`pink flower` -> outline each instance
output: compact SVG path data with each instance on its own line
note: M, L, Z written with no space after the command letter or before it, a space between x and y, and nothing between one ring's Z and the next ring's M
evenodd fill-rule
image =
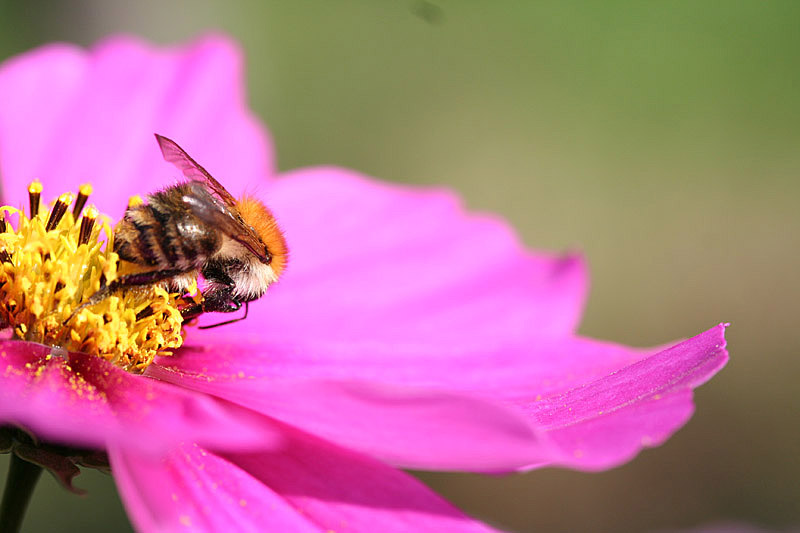
M575 335L588 286L582 258L527 251L502 219L467 213L452 192L387 184L338 168L308 168L277 176L268 138L244 104L239 51L225 38L210 37L183 48L156 49L131 38L112 38L87 52L69 45L49 45L9 61L0 70L0 165L5 205L25 205L27 184L35 177L44 183L43 199L92 181L99 210L119 218L130 195L147 193L171 182L176 172L163 162L151 134L158 132L176 140L235 194L253 186L278 217L292 252L285 277L251 306L248 320L206 332L189 328L186 343L173 357L161 357L141 375L131 374L99 358L76 353L53 358L49 347L13 340L0 341L0 424L19 424L46 441L107 449L118 488L134 524L141 530L224 529L232 523L242 530L486 530L396 467L502 473L553 464L582 470L606 469L632 459L642 448L659 445L688 420L693 410L692 389L706 381L727 362L723 324L666 349L639 350Z

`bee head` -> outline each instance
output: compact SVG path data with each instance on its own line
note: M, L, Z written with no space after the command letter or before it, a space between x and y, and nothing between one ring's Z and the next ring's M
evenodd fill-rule
M246 224L253 228L265 247L265 254L276 276L280 276L286 265L288 257L288 251L285 239L271 211L256 198L246 196L237 202L236 206L242 218Z

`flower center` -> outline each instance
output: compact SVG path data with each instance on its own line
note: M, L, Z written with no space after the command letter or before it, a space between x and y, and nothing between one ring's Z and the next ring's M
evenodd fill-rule
M29 186L30 216L8 205L0 208L0 328L11 327L15 338L99 356L131 372L142 372L157 355L168 355L182 344L182 317L177 305L182 295L168 293L162 286L154 285L115 292L97 303L80 307L96 292L119 276L120 258L113 251L114 236L107 217L101 216L93 206L83 209L91 192L90 185L82 185L74 203L72 194L66 192L54 202L47 213L39 209L42 186L38 181ZM16 217L16 230L8 220Z

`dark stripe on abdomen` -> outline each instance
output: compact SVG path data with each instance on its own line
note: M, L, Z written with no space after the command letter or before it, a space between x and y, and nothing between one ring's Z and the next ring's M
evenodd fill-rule
M159 245L165 261L171 265L175 265L182 261L183 257L181 252L176 244L177 239L177 234L175 226L171 220L168 212L162 211L155 205L151 205L150 210L155 224L158 224L158 231L153 234L154 240Z
M151 266L155 266L160 264L161 258L156 250L154 250L150 243L152 238L153 230L152 225L139 222L131 218L131 221L138 235L138 239L131 244L136 246L140 256L144 263Z

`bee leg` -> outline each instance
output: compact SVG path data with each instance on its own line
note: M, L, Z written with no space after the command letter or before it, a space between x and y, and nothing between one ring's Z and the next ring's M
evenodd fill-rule
M207 312L233 312L241 308L241 303L235 301L227 305L224 303L215 302L209 305L204 301L203 303L193 304L180 308L180 311L184 322L194 319ZM203 326L199 329L205 329Z
M179 309L181 313L183 321L186 322L195 318L199 317L204 311L202 303L196 303L181 308Z
M206 291L203 296L202 309L200 312L193 308L188 309L186 314L182 312L185 321L187 316L193 317L198 315L203 312L219 312L228 313L238 311L244 304L245 308L245 312L244 316L237 318L210 325L200 326L199 329L207 329L240 321L247 317L248 311L248 302L243 302L233 295L235 287L232 281L223 285L219 284L220 280L219 277L215 280L218 284Z
M238 311L242 307L242 303L233 293L235 286L232 281L223 285L219 284L219 279L215 280L218 284L203 293L203 302L202 304L204 312L221 312L225 313Z
M228 297L228 298L223 297L217 292L210 292L205 295L202 303L189 305L180 309L181 314L184 322L194 319L207 312L222 312L226 313L238 311L242 307L243 303L237 299ZM243 319L247 317L248 307L248 302L244 302L245 308L245 315L240 318L234 319L210 326L200 326L199 329L206 329L235 322Z
M141 286L153 284L176 276L184 273L183 271L172 269L139 273L122 276L103 286L96 292L85 302L77 307L61 325L65 325L70 322L78 312L85 308L98 303L111 295L115 291L129 287Z
M173 269L167 270L159 270L133 274L126 275L115 279L107 286L111 292L121 289L129 287L149 285L187 273L183 270Z
M244 316L214 324L210 325L201 326L197 329L208 329L233 323L246 319L248 315L249 307L249 302L244 302L245 312ZM239 307L241 307L241 303L239 303Z

